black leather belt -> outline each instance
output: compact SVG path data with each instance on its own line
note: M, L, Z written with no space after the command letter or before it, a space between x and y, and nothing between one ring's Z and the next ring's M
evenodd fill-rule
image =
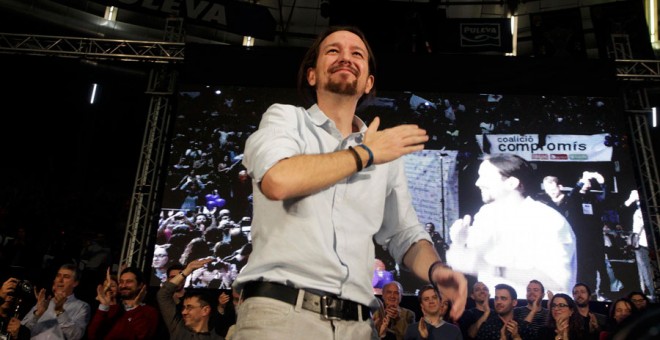
M349 300L341 299L332 294L320 295L304 290L304 294L302 308L314 312L319 313L323 319L330 320L354 320L352 321L366 320L371 317L369 307ZM252 297L266 297L275 299L295 306L297 302L298 296L300 289L295 288L280 284L271 282L259 281L253 281L245 284L242 290L242 297L244 300Z

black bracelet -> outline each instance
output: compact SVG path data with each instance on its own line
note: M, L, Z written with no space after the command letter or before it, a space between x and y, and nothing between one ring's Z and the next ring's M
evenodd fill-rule
M435 281L433 279L432 275L436 267L439 266L450 269L452 269L452 267L439 260L431 264L428 271L428 278L430 283L435 287L436 285Z
M351 146L348 147L348 148L351 152L352 153L354 158L355 158L357 168L357 172L361 171L363 168L363 164L362 160L360 156L355 149Z
M363 144L359 144L358 147L362 147L365 151L366 150L369 156L369 158L365 167L368 167L372 165L374 160L374 156L370 148Z

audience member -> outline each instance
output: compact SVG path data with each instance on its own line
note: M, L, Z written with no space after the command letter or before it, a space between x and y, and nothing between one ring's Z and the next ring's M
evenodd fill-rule
M447 302L439 297L435 288L431 285L426 285L419 290L418 297L420 308L422 312L422 316L419 321L411 324L407 327L404 338L406 340L463 340L459 327L442 319L448 308L442 308L443 302Z
M226 337L227 339L229 330L236 322L236 309L240 303L240 294L232 290L229 295L224 291L221 292L218 297L218 306L217 304L218 317L215 323L214 329L216 329L216 332Z
M185 280L182 280L180 284L176 288L175 292L173 293L172 298L175 304L175 309L177 315L181 314L182 308L182 300L184 295L186 291L184 287L185 283ZM185 267L178 262L176 262L169 266L167 272L168 281L173 279L174 277L179 276ZM160 327L158 327L156 338L159 339L168 339L169 335L169 330L165 326L165 322L163 318L162 313L160 313L159 316L160 321L159 322Z
M212 252L205 240L201 237L196 237L189 242L186 246L183 252L179 261L181 264L186 265L190 262L198 259L212 256Z
M113 304L116 304L118 294L119 286L119 281L116 275L110 273L110 268L108 268L106 272L106 277L103 283L103 291L105 299ZM96 289L97 293L96 301L100 304L101 302L98 296L98 285Z
M13 339L24 340L30 339L30 331L25 327L21 327L20 320L16 314L16 303L14 293L19 280L15 278L8 278L2 285L0 289L0 339L7 340Z
M109 270L105 282L97 287L97 299L100 304L88 326L87 333L89 340L101 339L108 340L114 339L118 340L129 339L153 339L157 331L159 315L156 308L143 303L146 292L146 285L143 274L138 268L128 267L122 270L119 279L119 304L117 300L110 297L107 293L112 283Z
M490 299L489 288L482 282L477 282L473 285L470 297L474 302L475 306L465 311L458 321L462 335L467 339L475 339L479 328L486 320L490 314Z
M488 285L499 283L506 283L521 291L525 290L528 282L535 279L545 283L547 289L555 291L569 291L571 286L575 282L576 262L575 236L565 218L555 210L531 198L526 192L532 187L532 169L528 162L514 154L496 154L484 159L478 170L479 176L475 184L479 187L484 204L473 219L468 215L454 223L450 229L452 244L447 253L447 260L456 269L477 275L479 280Z
M168 281L171 281L175 277L181 273L185 268L182 264L178 263L173 263L168 269L167 273ZM185 294L185 290L184 286L185 280L178 285L173 295L174 303L179 306L182 298Z
M86 328L90 319L90 307L88 303L76 298L74 290L80 282L79 272L75 264L63 264L59 269L53 282L52 295L48 295L45 288L40 289L37 295L37 303L24 317L21 323L30 330L32 339L60 339L75 340L84 338Z
M647 309L651 303L650 299L644 294L642 292L638 291L633 291L628 294L627 297L635 306L635 308L639 311L643 311Z
M629 317L633 314L637 312L635 305L631 301L626 298L619 298L611 304L606 325L600 333L599 340L607 340L612 339L613 335L617 333L622 326L623 322Z
M384 309L376 311L373 316L375 326L379 334L380 338L402 340L405 334L407 327L415 321L415 313L411 310L400 306L403 292L403 288L400 283L395 280L386 284L383 288L382 298L383 298Z
M190 261L186 266L185 269L168 281L163 283L157 294L157 300L162 315L170 334L170 339L222 339L224 338L210 328L209 321L213 312L213 300L199 290L191 290L186 293L183 298L183 306L181 314L177 313L177 308L174 296L178 287L182 284L185 278L195 270L202 267L214 259L209 258Z
M590 338L598 338L600 332L606 324L607 318L605 315L591 311L590 306L591 288L583 283L576 283L573 288L572 291L574 302L577 306L577 311L583 322L584 329L590 336Z
M658 339L658 320L660 320L660 309L658 306L654 305L641 312L633 314L624 320L617 332L613 334L612 339L615 340L623 340Z
M494 305L495 313L488 316L485 321L478 327L476 339L481 340L489 340L512 339L516 340L525 339L532 339L530 331L529 323L525 323L522 319L515 319L513 310L517 303L517 294L515 290L512 286L505 284L496 284L495 291Z
M532 337L535 338L538 331L542 326L546 324L549 312L548 310L542 306L542 301L545 293L545 289L542 283L537 280L532 280L528 283L526 296L527 304L524 306L514 307L514 318L517 319L523 320L530 323L530 328Z
M440 304L440 315L444 321L454 324L458 327L457 321L453 319L450 313L451 307L451 301L444 299L443 300L441 296L439 296Z
M184 197L180 207L181 211L196 211L198 207L202 206L202 193L206 186L200 175L195 173L195 169L191 169L189 173L183 177L176 187L172 188L173 191L177 190L183 192L185 197Z
M170 244L161 244L163 245L156 244L154 250L152 262L152 270L151 281L150 279L152 285L159 285L166 281L167 281L167 273L168 267L172 264L169 255L169 250Z
M566 340L593 339L588 336L589 332L582 320L576 304L571 297L563 293L553 294L549 300L548 305L550 312L547 325L539 329L537 337L538 340Z

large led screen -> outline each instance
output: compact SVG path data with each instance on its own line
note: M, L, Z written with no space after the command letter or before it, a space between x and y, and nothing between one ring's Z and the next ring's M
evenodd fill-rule
M403 123L415 123L426 129L430 137L425 150L405 157L406 170L415 208L421 224L431 230L438 252L456 268L464 269L471 281L485 281L490 288L501 281L510 283L524 296L524 284L535 277L555 292L566 291L577 281L585 282L608 299L641 289L634 250L632 222L636 204L628 200L636 186L627 131L618 99L611 97L524 95L481 93L466 94L405 91L381 91L359 114L367 123L379 115L382 128ZM165 187L153 251L152 285L160 285L166 266L203 257L213 257L216 261L188 276L187 287L228 289L248 259L251 251L252 184L241 162L245 140L256 130L261 115L271 103L300 103L295 89L181 84L179 92ZM488 196L497 190L480 169L485 157L511 153L527 161L530 172L520 181L525 183L525 195L534 205L513 206L514 216L503 216L503 210L487 209ZM389 280L400 280L406 292L412 294L424 283L396 264L382 246L376 246L373 283L375 294ZM473 257L455 256L467 245L451 238L462 236L452 231L452 225L467 215L473 224L468 227L490 235ZM571 198L570 206L556 204L550 196ZM543 261L543 271L529 270L532 259ZM548 214L538 203L555 210L557 215ZM563 226L549 222L558 216Z

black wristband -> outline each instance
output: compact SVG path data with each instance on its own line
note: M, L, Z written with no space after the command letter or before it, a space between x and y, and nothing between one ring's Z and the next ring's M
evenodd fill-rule
M368 164L364 167L368 167L367 168L373 164L374 160L374 156L370 148L363 144L359 144L358 147L361 147L368 152L369 157L367 163Z
M355 159L356 164L357 168L357 172L361 171L363 168L363 164L362 160L360 156L355 149L351 146L348 147L348 148L353 155L353 156Z
M428 278L430 283L435 287L436 285L435 281L434 281L432 276L433 272L437 266L440 266L446 268L452 269L452 268L443 262L439 260L431 264L428 271Z

